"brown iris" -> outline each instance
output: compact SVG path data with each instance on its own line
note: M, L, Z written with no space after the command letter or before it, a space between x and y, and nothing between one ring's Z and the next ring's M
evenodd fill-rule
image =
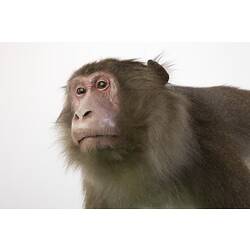
M103 80L99 80L96 84L96 88L100 90L104 90L108 88L109 84L108 82Z
M86 93L86 89L82 87L79 87L79 89L78 87L76 91L77 95L82 95Z

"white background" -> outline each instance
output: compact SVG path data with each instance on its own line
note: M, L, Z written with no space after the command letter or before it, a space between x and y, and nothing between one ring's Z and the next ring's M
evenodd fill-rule
M41 1L23 0L2 0L0 11L0 41L8 42L12 41L21 42L46 41L119 42L145 42L172 41L191 42L195 41L208 42L250 42L249 25L250 21L249 8L249 0L212 0L208 1L194 0L169 0L139 1L130 0L124 1L109 0L103 1L93 0L89 1L75 0L45 0ZM250 249L249 236L250 215L249 210L126 210L60 210L39 210L0 210L0 248L5 250L20 249L30 250L37 249L99 249L167 249L178 250L238 249ZM182 67L179 63L185 58L178 59L173 55L180 76L186 83L183 72L189 64L190 57L184 60L189 62ZM244 69L244 85L248 85L248 69ZM216 63L219 57L215 55L211 67L224 67ZM229 72L222 71L223 84ZM243 66L241 57L234 65ZM206 70L202 65L198 65L199 70ZM198 74L191 70L193 78ZM206 64L208 59L204 58L202 63ZM60 163L61 174L65 176ZM140 52L141 45L135 53ZM214 72L210 70L209 77ZM236 76L237 83L240 76ZM98 55L99 50L95 50Z
M54 127L54 123L62 107L64 94L62 87L66 82L72 72L85 63L107 57L130 58L138 58L143 61L153 58L163 52L162 62L173 64L169 70L171 75L170 82L177 84L194 86L231 85L243 88L250 89L250 75L249 71L250 59L250 43L132 43L65 43L19 43L13 44L1 43L0 48L0 112L1 116L0 131L0 208L81 208L82 204L81 179L80 172L66 169L65 163L60 146L57 141L58 136Z

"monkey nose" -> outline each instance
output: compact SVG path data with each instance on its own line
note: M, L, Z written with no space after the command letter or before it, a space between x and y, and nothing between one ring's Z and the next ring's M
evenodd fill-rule
M88 110L82 113L77 113L77 111L74 115L74 120L82 120L87 118L91 115L92 111Z

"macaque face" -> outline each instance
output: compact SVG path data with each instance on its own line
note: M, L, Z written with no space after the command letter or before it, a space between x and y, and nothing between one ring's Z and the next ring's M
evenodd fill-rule
M117 121L116 121L119 110L117 83L116 79L112 74L104 72L96 72L86 76L78 76L70 80L69 85L69 96L73 117L71 123L71 136L74 143L79 147L81 152L86 152L88 151L106 148L112 148L117 144L119 137L119 132L117 126Z

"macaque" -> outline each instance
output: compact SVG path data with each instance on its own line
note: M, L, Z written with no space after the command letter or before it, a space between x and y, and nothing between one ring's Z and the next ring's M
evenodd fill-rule
M177 86L169 83L169 76L167 70L156 61L150 60L146 63L130 60L107 59L85 65L72 74L66 88L66 99L64 107L57 120L65 153L69 164L80 167L83 177L84 203L86 208L250 208L250 91L229 87L222 86L206 88L198 88Z

